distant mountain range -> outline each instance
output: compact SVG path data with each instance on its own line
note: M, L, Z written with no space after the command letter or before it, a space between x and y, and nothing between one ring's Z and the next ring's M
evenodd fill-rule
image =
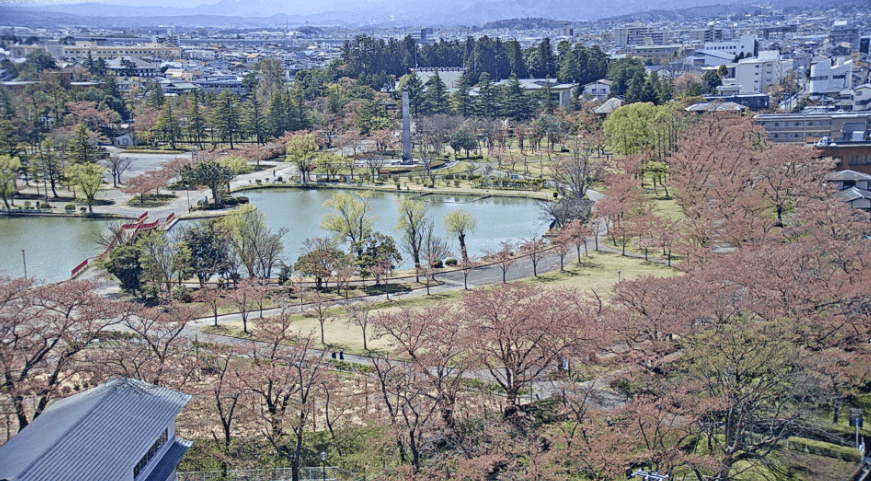
M352 0L325 0L317 3L300 0L285 2L262 0L222 0L215 4L184 8L129 6L107 3L37 4L0 4L0 23L7 25L38 26L65 25L141 27L148 26L219 26L260 27L304 24L325 25L396 27L413 26L479 25L498 20L547 17L559 21L593 21L608 17L614 20L644 17L677 19L752 9L752 0L738 0L728 5L719 4L724 0L669 0L668 5L672 10L652 9L650 0L613 0L606 2L587 0L441 0L436 2L425 0L387 0L365 4ZM808 0L767 0L779 7L808 5ZM615 18L616 12L625 13Z

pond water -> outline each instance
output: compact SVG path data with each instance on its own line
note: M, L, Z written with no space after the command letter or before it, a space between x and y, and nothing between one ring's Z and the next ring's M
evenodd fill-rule
M373 229L379 232L390 235L398 242L398 237L394 230L398 214L397 210L401 196L413 195L415 199L428 202L430 215L440 236L449 241L453 255L459 257L459 246L455 236L446 236L443 227L443 217L452 210L462 209L473 214L477 221L477 231L467 234L466 242L470 255L480 255L486 250L498 250L500 242L509 239L517 240L543 234L548 228L540 219L540 201L518 198L467 196L436 194L424 195L375 192L370 201L370 213L378 218ZM318 228L322 216L333 211L323 205L338 190L332 189L271 189L256 191L249 191L245 194L257 208L265 214L267 224L273 231L283 227L290 230L283 239L286 259L293 263L302 252L302 246L305 239L319 237L328 237L329 233ZM411 268L410 256L404 253L401 269Z
M69 278L72 269L86 258L100 253L103 249L97 242L98 235L107 231L110 220L104 220L62 217L12 217L0 216L0 275L15 277L24 277L24 264L21 250L25 250L28 278L35 278L50 282L56 282Z
M110 220L57 217L5 217L0 217L0 275L19 277L24 275L21 249L25 250L28 276L50 282L57 282L68 278L72 269L85 259L103 251L97 242L97 236L107 231ZM449 242L454 257L459 257L459 248L456 237L444 234L443 218L450 211L461 208L473 214L478 224L477 230L465 237L470 255L480 255L486 250L498 250L500 242L509 239L517 240L543 234L547 227L540 219L540 201L518 198L459 196L440 194L423 195L376 192L370 200L370 212L377 218L374 230L398 238L394 230L400 195L415 195L415 199L428 202L431 216L439 234ZM283 227L289 229L283 240L285 247L284 255L287 262L295 262L301 253L304 239L329 236L329 233L319 228L321 217L332 210L322 205L338 190L332 189L270 189L245 193L253 204L265 214L267 224L274 232ZM410 256L404 253L401 269L411 268Z

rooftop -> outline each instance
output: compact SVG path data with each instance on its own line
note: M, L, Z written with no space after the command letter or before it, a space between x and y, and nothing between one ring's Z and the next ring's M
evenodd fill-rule
M71 479L116 480L129 477L133 466L189 400L191 396L133 379L126 378L109 382L54 403L19 433L0 447L0 477L16 481L62 481Z

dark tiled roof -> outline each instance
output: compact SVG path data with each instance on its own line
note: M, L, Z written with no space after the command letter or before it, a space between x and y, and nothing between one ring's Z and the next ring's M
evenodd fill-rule
M0 478L9 478L14 481L57 481L80 479L113 481L130 477L134 466L189 400L191 396L132 379L122 379L109 382L55 403L17 435L0 447Z
M835 197L843 202L851 202L855 200L862 199L871 199L871 192L861 189L854 187L835 193Z

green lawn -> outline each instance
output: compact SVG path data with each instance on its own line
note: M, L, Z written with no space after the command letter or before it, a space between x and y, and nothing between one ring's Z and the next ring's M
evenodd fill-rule
M585 292L592 290L606 297L617 281L619 270L621 279L625 280L651 276L656 277L671 277L677 275L677 271L655 263L601 251L590 251L588 257L582 257L580 266L577 262L568 263L564 271L555 271L519 281L520 283L573 288ZM324 325L326 346L316 345L331 350L343 350L347 353L364 354L362 339L362 331L356 326L347 324L345 309L337 306L331 313L333 318ZM461 301L464 291L460 289L426 295L423 289L417 288L414 295L405 294L392 296L390 301L380 301L371 315L397 310L401 307L419 307L435 302L455 303ZM310 335L319 340L320 328L318 320L310 315L294 315L294 333ZM220 330L209 329L209 331L226 335L244 337L241 320L232 322L221 322ZM370 334L368 338L368 349L389 349L389 344L383 340L373 340ZM249 329L256 325L258 313L253 311L249 318ZM470 279L476 274L472 273Z

